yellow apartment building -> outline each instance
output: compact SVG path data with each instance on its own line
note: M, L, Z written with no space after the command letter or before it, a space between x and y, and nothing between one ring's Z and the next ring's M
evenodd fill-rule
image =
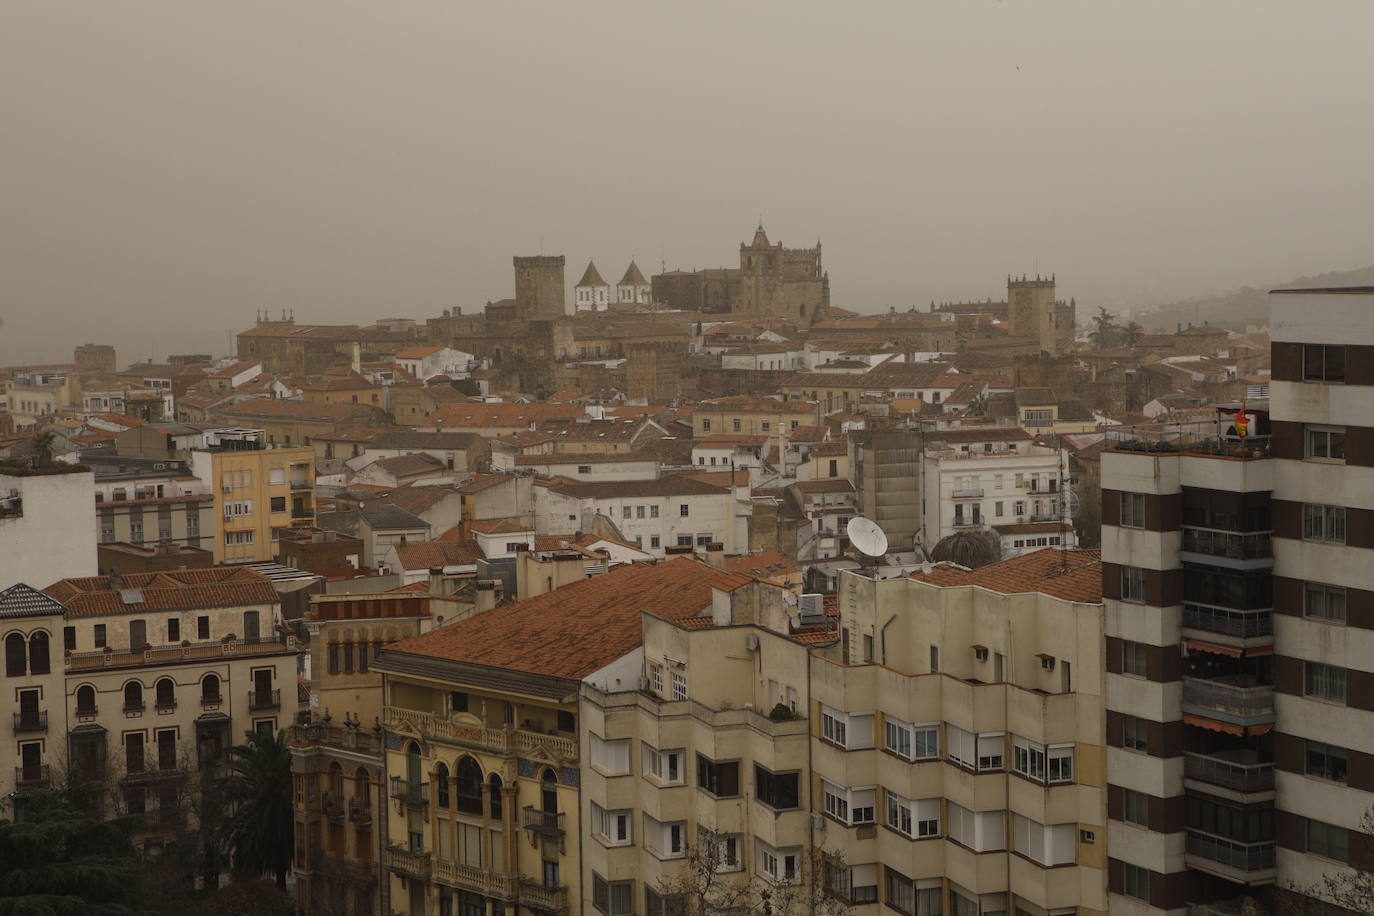
M215 535L213 549L215 563L232 563L271 560L275 555L278 533L281 529L314 523L314 448L306 446L279 448L268 446L261 430L223 430L216 445L191 452L192 469L197 477L210 483L214 496Z

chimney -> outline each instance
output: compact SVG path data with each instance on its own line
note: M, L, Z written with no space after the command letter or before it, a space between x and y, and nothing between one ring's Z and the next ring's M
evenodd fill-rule
M475 592L475 612L479 614L493 609L499 599L496 580L480 580L476 583Z
M694 549L689 545L681 545L683 546L674 545L665 548L665 555L670 557L684 555L694 555Z
M725 567L724 560L725 556L723 543L719 542L714 542L706 545L706 562L714 568L723 571Z
M351 346L351 365L352 371L356 373L360 372L361 364L360 343L355 341Z

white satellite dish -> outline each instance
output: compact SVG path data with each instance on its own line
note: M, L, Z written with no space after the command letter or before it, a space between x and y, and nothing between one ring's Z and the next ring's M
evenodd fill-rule
M867 556L878 558L885 556L888 550L888 542L886 534L876 523L862 516L858 516L851 519L847 526L847 534L854 547Z

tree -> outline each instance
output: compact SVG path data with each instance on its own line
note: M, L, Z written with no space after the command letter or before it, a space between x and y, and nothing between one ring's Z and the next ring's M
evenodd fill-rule
M682 916L704 916L709 913L728 912L742 916L839 916L849 911L849 903L826 892L823 886L827 856L818 850L798 856L792 881L774 882L740 869L738 844L728 842L729 836L698 825L696 843L687 844L679 872L659 879L657 892L667 899L665 910Z
M1106 349L1117 345L1120 339L1121 329L1116 323L1114 317L1109 314L1104 307L1099 307L1099 314L1093 317L1094 328L1089 334L1089 338L1097 349Z
M136 825L134 819L96 820L78 808L63 792L53 790L27 793L20 803L16 821L0 821L0 915L41 914L45 916L120 916L138 914L139 862L131 837Z
M50 430L44 430L33 437L31 445L39 466L50 464L54 457L57 442L55 434Z
M1331 909L1327 902L1357 913L1374 913L1374 871L1367 870L1368 864L1374 860L1374 807L1363 814L1358 827L1347 831L1349 860L1355 864L1353 868L1325 874L1316 883L1308 885L1290 884L1287 893L1279 895L1283 915L1302 913L1329 913Z
M984 529L958 531L943 538L935 544L930 553L931 562L952 562L970 569L975 569L1001 560L1001 541L996 532Z
M1124 345L1129 347L1134 346L1139 342L1144 335L1144 329L1134 321L1130 321L1125 327L1121 329L1121 334Z
M273 874L278 887L284 889L293 854L293 830L291 756L282 731L274 735L250 731L246 733L246 742L231 749L223 786L224 798L230 813L224 824L224 835L235 873L241 876Z

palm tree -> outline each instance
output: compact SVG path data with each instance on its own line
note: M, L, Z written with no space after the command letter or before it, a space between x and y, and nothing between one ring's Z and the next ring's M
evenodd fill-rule
M49 464L53 459L56 448L56 435L50 430L45 430L36 434L32 440L32 447L39 465Z
M235 872L243 876L273 874L278 887L284 889L293 854L293 829L291 756L281 731L274 735L251 731L246 733L246 743L231 748L224 785L224 795L232 813L225 822L225 840L231 855Z
M132 916L138 912L139 862L131 837L137 818L106 821L94 820L60 791L26 792L14 822L0 820L0 913L93 914L100 916Z

